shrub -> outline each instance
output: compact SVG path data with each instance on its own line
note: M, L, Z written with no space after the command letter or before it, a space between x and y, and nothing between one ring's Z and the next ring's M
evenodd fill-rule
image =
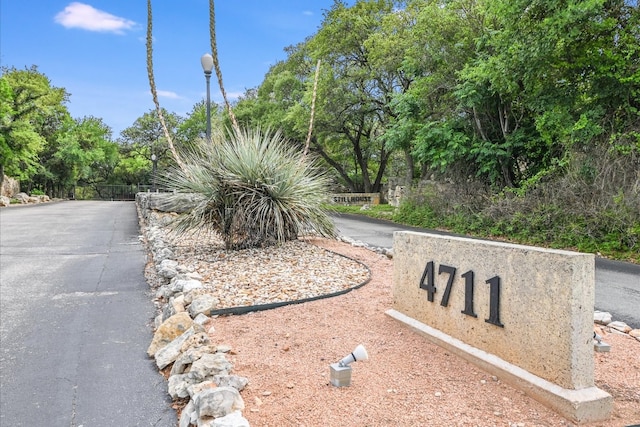
M316 162L286 142L280 133L264 132L259 130L234 131L228 139L220 132L213 134L211 144L201 139L188 153L183 153L184 169L175 169L163 179L165 184L179 193L193 193L197 203L191 211L178 217L175 223L176 230L182 232L206 230L220 234L228 249L239 249L251 247L262 247L295 239L301 234L312 232L327 237L333 236L333 224L322 205L327 199L328 180Z
M557 171L525 189L506 189L498 193L491 194L480 186L468 182L434 185L413 190L397 211L393 220L427 228L444 228L455 232L502 239L529 244L597 253L611 257L640 262L640 157L635 154L622 154L595 146L588 153L580 152L573 153L564 169Z

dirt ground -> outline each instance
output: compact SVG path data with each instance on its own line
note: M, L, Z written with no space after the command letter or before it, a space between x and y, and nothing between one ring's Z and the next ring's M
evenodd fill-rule
M371 269L373 279L364 286L341 296L238 316L223 316L213 319L211 323L215 330L211 335L211 342L230 345L234 349L229 358L234 365L234 373L249 378L249 384L241 393L246 406L243 413L253 427L318 426L507 426L511 427L570 426L574 424L493 376L426 340L384 313L392 306L392 279L393 261L372 251L337 241L318 239L309 242L361 261ZM612 347L611 353L594 353L596 386L610 393L614 399L614 409L610 420L584 426L621 427L640 424L640 342L629 336L610 333L598 326L594 326ZM329 364L337 362L359 344L364 344L370 360L353 363L352 386L337 388L329 383Z

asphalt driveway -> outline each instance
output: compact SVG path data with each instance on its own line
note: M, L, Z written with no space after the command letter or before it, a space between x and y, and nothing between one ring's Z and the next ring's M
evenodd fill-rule
M131 202L67 201L31 206L14 206L0 210L0 426L176 426L176 412L171 408L165 380L145 353L152 336L151 322L155 313L144 275L146 255L138 239L139 231L135 204Z

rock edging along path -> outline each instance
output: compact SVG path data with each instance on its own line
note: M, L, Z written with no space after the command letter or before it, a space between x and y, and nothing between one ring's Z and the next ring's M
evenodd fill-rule
M180 427L216 425L234 427L248 426L248 421L241 415L245 406L240 393L248 382L246 378L231 374L233 367L225 356L233 350L228 346L211 344L209 335L215 333L211 316L247 313L341 295L366 284L371 279L371 271L363 264L338 254L300 242L289 242L283 245L273 254L267 250L251 251L234 251L232 256L225 251L214 252L214 259L206 259L202 262L216 262L218 257L246 256L255 262L267 262L268 269L280 272L273 279L275 286L265 286L267 295L255 293L248 299L247 292L236 284L235 290L216 274L215 286L208 286L197 272L197 265L185 265L178 261L168 240L170 232L165 226L171 215L152 210L154 194L142 193L136 198L142 230L152 258L147 270L148 281L156 294L156 306L159 313L155 320L155 333L147 354L154 358L158 367L168 378L168 393L174 401L186 403L181 412ZM310 277L315 273L305 260L311 260L323 270L316 276L325 281L317 285ZM223 267L219 274L231 281L239 274L237 268L225 275ZM211 257L211 248L205 248L202 252L193 254L195 258ZM283 289L287 279L294 283L291 290ZM237 296L229 300L218 289ZM236 267L246 261L235 259L231 264ZM264 261L254 259L266 252L267 256ZM268 283L270 277L261 277ZM292 264L300 265L297 271Z

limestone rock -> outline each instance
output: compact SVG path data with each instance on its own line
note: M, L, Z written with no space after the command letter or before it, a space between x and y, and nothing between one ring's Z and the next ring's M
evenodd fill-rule
M228 345L224 344L221 344L216 347L216 352L221 353L229 353L232 351L232 347Z
M206 389L210 389L218 387L217 386L217 385L214 381L210 380L205 380L207 381L200 382L189 386L187 390L191 399L192 397Z
M171 291L174 293L187 293L195 289L199 289L203 287L202 283L198 280L190 279L184 274L179 274L173 278L170 285Z
M225 416L214 419L212 426L215 427L251 427L247 419L243 417L242 413L239 411L235 411Z
M162 314L158 314L154 319L154 330L156 330L160 327L164 320Z
M185 312L186 311L184 301L184 295L179 295L179 296L172 298L171 297L170 303L175 313Z
M173 294L168 285L162 285L157 289L156 294L156 298L163 298L167 299L171 297Z
M194 318L200 314L208 314L218 306L219 300L213 296L208 294L203 295L199 296L192 301L189 307L189 314Z
M196 408L192 400L183 408L179 422L179 427L189 427L193 423L197 422L197 417ZM193 417L193 422L191 421Z
M210 319L208 316L202 313L201 313L194 317L194 322L200 325L203 325L207 323Z
M605 325L607 325L612 322L612 316L611 314L607 312L595 311L594 316L594 323Z
M203 287L202 282L198 281L200 280L189 279L184 281L182 289L182 292L187 293L195 289L199 289Z
M9 197L3 195L1 196L0 197L0 205L1 207L5 207L10 206L11 200Z
M174 252L167 248L162 248L161 250L157 251L154 255L154 259L156 262L160 262L166 260L171 259L175 257Z
M4 175L2 182L2 185L0 191L0 195L4 196L10 199L16 194L20 192L20 188L19 181L8 176Z
M193 326L195 333L184 342L180 350L181 353L184 353L188 351L192 348L196 348L210 345L210 340L208 334L204 333L204 328L200 325L194 323Z
M188 349L179 356L172 367L171 375L181 374L185 373L190 366L192 364L199 359L205 354L210 353L214 353L215 349L209 346L201 346L197 347L193 347Z
M635 338L639 341L640 341L640 329L634 329L629 332L629 335Z
M165 259L160 262L160 264L157 269L160 276L165 278L170 279L174 277L178 274L177 269L178 264L175 260Z
M29 197L26 193L22 192L19 193L14 196L15 200L16 198L21 204L25 204L28 203Z
M247 378L239 376L233 375L215 375L213 381L220 387L232 387L238 390L238 391L242 391L249 381Z
M220 387L212 389L206 389L194 396L194 403L196 407L199 418L206 417L221 418L233 412L243 410L245 406L242 398L236 389L229 387Z
M196 194L176 193L177 194L169 193L148 193L146 196L147 200L145 201L149 209L154 209L160 211L181 213L190 211L194 207L200 197Z
M633 329L626 324L626 323L619 321L614 321L616 322L612 322L607 325L608 327L621 332L626 333L628 333Z
M161 324L157 329L154 335L151 343L146 353L151 357L155 355L157 351L167 345L186 331L193 326L193 321L187 312L181 312L183 313L178 313L170 317Z
M175 361L180 355L182 346L187 339L192 336L195 332L193 326L184 333L177 338L172 341L167 345L156 352L155 355L156 364L159 369L163 369L167 366Z
M189 374L178 374L176 375L171 375L168 380L168 392L172 399L183 398L189 397L188 388L200 382L198 379Z
M174 309L172 305L173 304L165 304L162 311L163 318L163 322L164 321L168 319L177 313Z
M199 359L192 363L191 368L189 373L195 377L203 381L209 378L212 378L217 375L228 375L231 370L232 370L233 366L226 358L224 354L220 353L216 353L212 354L205 354Z
M186 274L186 275L188 279L194 279L192 280L202 281L203 279L203 278L199 273L195 272L190 272Z

